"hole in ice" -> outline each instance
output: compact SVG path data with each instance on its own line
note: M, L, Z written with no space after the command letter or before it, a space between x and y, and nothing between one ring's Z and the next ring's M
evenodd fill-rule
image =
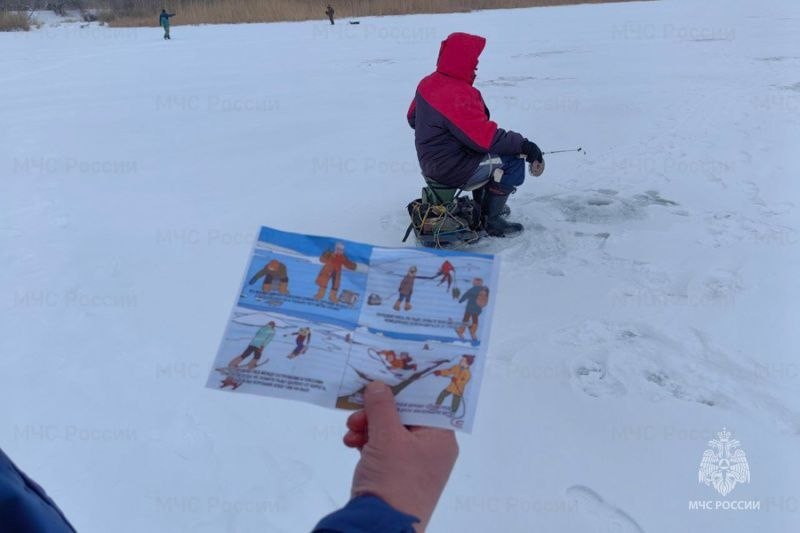
M587 204L593 206L604 206L611 205L613 201L606 199L592 198L594 199L591 199L587 200Z

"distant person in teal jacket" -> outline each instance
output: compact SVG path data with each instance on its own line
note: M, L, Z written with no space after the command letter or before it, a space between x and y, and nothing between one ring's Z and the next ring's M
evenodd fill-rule
M170 18L176 15L173 13L167 13L165 9L162 9L159 19L159 23L164 29L164 39L166 40L171 39L170 34Z

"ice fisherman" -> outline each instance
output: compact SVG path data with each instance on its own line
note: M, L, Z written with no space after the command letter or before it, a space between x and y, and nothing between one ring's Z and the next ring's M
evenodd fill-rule
M416 266L411 266L406 274L401 281L398 292L398 298L393 307L394 311L399 311L401 307L401 303L405 302L403 310L408 311L412 308L411 302L417 270Z
M249 344L241 354L233 359L229 363L229 368L237 368L248 356L253 355L253 359L251 359L246 368L252 369L257 366L262 355L264 349L274 338L276 325L274 321L270 321L267 325L259 329Z
M159 21L160 26L164 29L164 39L167 40L171 39L170 34L170 18L176 15L173 13L169 13L163 8L160 14Z
M543 165L543 155L538 146L519 133L499 128L495 122L490 120L490 114L479 90L473 86L479 58L486 44L485 38L465 33L452 33L441 44L435 72L422 79L407 113L408 124L415 130L415 144L420 166L425 177L446 186L462 188L489 180L485 186L473 191L474 200L480 204L485 218L484 225L488 235L505 236L520 232L524 228L521 224L508 222L503 215L509 195L525 181L525 159Z
M332 25L334 25L334 14L335 12L333 7L329 4L328 4L326 9L325 12L326 16L329 18L331 26Z
M262 285L262 292L267 293L273 289L273 284L277 281L277 290L282 294L288 293L288 282L289 280L286 265L276 259L272 259L259 271L249 280L249 284L252 285L261 278L265 278Z
M338 292L341 282L342 268L346 268L350 270L356 270L357 265L344 254L345 247L343 243L337 242L334 247L334 251L327 250L320 256L319 260L323 265L316 279L316 283L319 288L314 298L320 301L324 296L328 283L331 282L331 287L329 295L330 302L338 303Z
M436 406L441 406L448 395L452 395L451 406L451 410L454 414L458 409L463 399L465 388L471 378L470 368L476 356L464 354L461 358L458 364L444 370L435 370L434 375L442 377L450 377L452 382L438 395L436 402Z
M482 278L473 278L473 286L463 294L459 300L459 303L467 302L461 325L457 329L457 333L459 337L463 337L464 331L468 327L472 339L477 340L476 336L479 322L479 316L484 308L488 303L489 291L488 287L484 286Z

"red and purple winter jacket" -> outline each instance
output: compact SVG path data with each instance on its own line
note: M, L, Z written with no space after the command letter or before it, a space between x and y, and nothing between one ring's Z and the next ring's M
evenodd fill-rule
M423 174L443 184L454 186L462 185L472 176L481 160L489 153L496 155L513 155L521 153L524 137L518 133L501 129L491 120L480 91L473 87L479 57L487 42L483 37L462 33L453 33L442 42L438 58L436 71L423 79L419 84L407 115L409 124L415 131L415 143L418 157Z

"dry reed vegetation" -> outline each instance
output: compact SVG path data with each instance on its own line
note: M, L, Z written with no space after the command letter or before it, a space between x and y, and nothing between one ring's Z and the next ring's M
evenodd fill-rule
M114 26L153 26L158 24L158 13L163 8L178 15L172 19L174 25L191 24L246 23L324 19L326 0L109 0L109 12L100 17ZM625 0L338 0L331 0L337 19L349 19L357 17L423 13L461 12L480 9L512 8L561 5L583 3L600 3Z
M27 13L15 11L0 11L0 31L28 31L30 28L30 19Z

